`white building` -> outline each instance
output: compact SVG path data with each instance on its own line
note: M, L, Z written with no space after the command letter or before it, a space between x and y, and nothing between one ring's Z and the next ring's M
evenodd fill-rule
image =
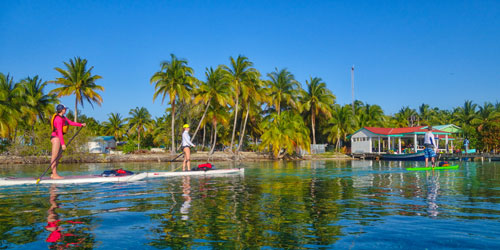
M114 136L99 136L92 138L88 143L88 148L90 153L109 153L111 149L115 149L116 147L116 140Z
M350 136L351 142L351 153L384 153L390 151L396 152L400 154L410 151L413 153L417 152L423 149L423 142L424 136L427 131L427 127L423 126L418 127L394 128L365 127L357 131ZM445 139L445 148L448 148L448 142L454 139L448 136L452 134L449 132L433 129L432 132L436 137L437 140L441 139ZM405 149L402 148L404 145Z

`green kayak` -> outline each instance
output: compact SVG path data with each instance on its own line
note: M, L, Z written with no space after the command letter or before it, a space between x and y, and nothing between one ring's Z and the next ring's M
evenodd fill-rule
M454 169L458 169L459 167L459 165L455 165L451 166L440 166L432 168L433 167L422 167L408 168L405 170L414 171L425 171L434 169L435 170L439 170Z

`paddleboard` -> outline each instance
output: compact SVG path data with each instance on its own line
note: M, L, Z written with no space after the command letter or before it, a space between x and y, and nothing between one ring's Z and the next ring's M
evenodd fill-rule
M421 171L436 170L456 169L460 168L459 167L459 165L454 165L452 166L440 166L432 168L433 167L422 167L408 168L405 170L414 171Z
M39 183L40 184L55 184L53 183L63 184L96 183L109 182L128 182L142 180L148 178L170 177L179 176L199 176L212 175L210 176L244 173L244 168L238 168L236 169L222 169L218 170L196 171L168 172L148 172L124 176L120 176L104 177L100 175L71 176L65 176L64 179L50 179L50 177L43 177ZM0 186L23 185L27 185L36 184L37 178L33 177L18 178L16 177L7 177L3 178L0 178Z
M61 184L69 184L90 183L113 182L127 182L141 180L147 177L147 173L141 173L125 176L103 177L99 175L71 176L65 176L64 179L52 179L49 177L44 177L40 180L39 184L52 184L56 183ZM23 185L36 184L37 178L33 177L20 178L12 177L7 177L5 178L0 178L0 186Z
M192 171L170 172L148 172L147 174L147 178L171 177L178 176L195 176L216 175L236 174L240 174L244 173L244 168L236 168L234 169L220 169L216 170L198 171Z

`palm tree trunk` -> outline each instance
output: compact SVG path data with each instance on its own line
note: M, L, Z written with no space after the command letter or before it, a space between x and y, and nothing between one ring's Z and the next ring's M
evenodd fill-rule
M175 154L176 149L175 146L175 137L174 139L175 134L174 129L175 131L175 101L176 100L172 101L171 122L171 154Z
M214 126L214 132L213 143L210 153L211 156L213 154L215 149L217 136L217 124L215 121Z
M213 122L212 124L210 134L210 138L209 145L212 145L213 143L213 132L214 134Z
M237 120L238 113L239 99L239 94L236 95L238 95L236 99L235 112L235 116L234 120L232 136L231 140L230 149L232 152L233 148L233 147L235 135Z
M78 112L77 104L78 104L76 97L75 99L75 111L74 122L77 122Z
M203 127L203 132L202 147L202 152L204 149L205 144L206 130L206 126Z
M207 105L202 117L192 137L192 140L194 140L200 127L201 127L201 125L205 117L209 107L210 107L210 104L211 98L210 98Z
M140 130L138 130L138 150L140 150L140 144L141 140L140 135Z
M247 109L244 122L243 124L243 128L241 133L240 134L240 139L238 147L236 151L237 152L239 152L240 149L242 144L243 144L243 141L245 133L246 126L249 114L249 104L247 104Z
M312 112L311 116L312 128L313 140L313 144L316 145L315 132L315 113L313 108L311 108ZM315 147L314 148L315 150Z

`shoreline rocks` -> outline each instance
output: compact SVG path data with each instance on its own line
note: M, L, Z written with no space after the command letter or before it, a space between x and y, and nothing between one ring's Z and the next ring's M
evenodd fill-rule
M168 162L179 155L172 155L169 153L145 153L143 154L124 154L120 155L116 154L83 154L63 155L60 163L102 163L125 162ZM252 152L241 152L236 156L232 154L223 152L216 152L212 155L208 156L208 152L199 152L201 151L191 154L191 161L202 162L238 161L273 161L273 159L267 154ZM4 156L0 156L0 165L5 164L50 164L50 156ZM307 155L302 159L295 159L298 160L351 160L352 158L346 155L338 154L332 154L330 155ZM183 155L174 160L177 162L183 162Z

